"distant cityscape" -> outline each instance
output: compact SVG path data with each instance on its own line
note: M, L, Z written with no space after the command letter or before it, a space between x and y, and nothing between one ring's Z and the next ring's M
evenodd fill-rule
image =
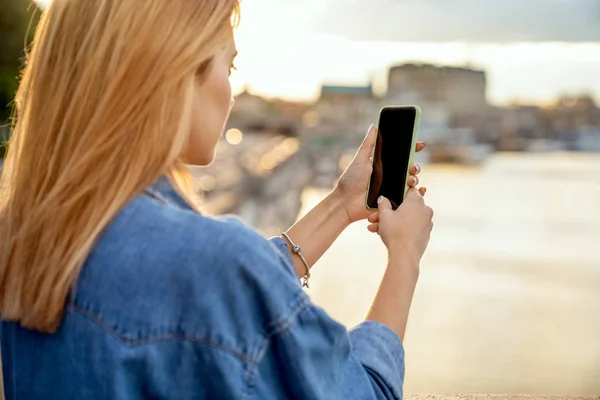
M372 86L322 86L320 98L313 104L295 103L265 99L245 91L236 98L236 103L229 126L246 131L278 130L294 135L320 138L317 142L354 144L357 138L361 138L370 123L376 122L378 111L382 106L392 104L415 104L421 107L423 114L420 137L429 143L431 161L479 161L492 151L551 151L555 150L600 152L600 108L591 96L584 95L558 98L553 105L543 106L517 104L506 107L493 106L487 102L487 79L485 71L471 68L448 67L425 64L405 64L390 68L388 75L387 93L383 96L376 96Z
M362 86L322 85L319 99L312 103L300 103L260 97L247 90L237 96L217 160L212 166L195 170L199 187L198 191L208 209L216 213L232 212L241 216L266 234L274 234L294 221L301 206L300 198L305 187L312 186L330 188L350 161L371 123L377 123L378 111L385 105L418 105L423 111L420 139L428 143L426 151L418 155L417 161L424 163L445 163L480 164L496 151L529 152L575 151L600 153L600 109L592 97L584 95L557 99L555 103L547 106L517 104L505 107L492 106L487 100L487 77L485 71L467 67L448 67L425 64L405 64L390 68L388 75L388 89L384 96L376 96L372 85Z

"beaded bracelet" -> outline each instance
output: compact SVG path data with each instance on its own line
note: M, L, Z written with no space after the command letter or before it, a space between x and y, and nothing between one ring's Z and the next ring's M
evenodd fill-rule
M310 268L308 262L302 254L301 249L297 244L296 245L285 231L282 235L289 242L292 247L292 252L297 255L298 255L301 260L305 266L306 270L306 274L302 278L302 287L309 288Z

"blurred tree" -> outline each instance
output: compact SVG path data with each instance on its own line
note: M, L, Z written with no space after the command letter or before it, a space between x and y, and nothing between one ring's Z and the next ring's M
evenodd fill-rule
M29 0L0 0L0 132L2 136L0 140L0 158L3 157L5 148L3 143L8 133L7 125L11 112L13 99L17 90L19 73L25 54L24 49L32 40L35 27L39 19L40 13L36 4ZM28 31L31 22L31 29Z

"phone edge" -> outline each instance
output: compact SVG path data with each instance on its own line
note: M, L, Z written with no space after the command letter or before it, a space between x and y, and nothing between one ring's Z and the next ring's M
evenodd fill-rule
M416 152L416 145L418 141L418 136L420 128L421 116L422 113L420 108L417 106L409 106L414 107L416 115L415 116L415 121L413 129L413 137L409 159L406 177L405 178L405 190L403 198L403 201L411 187L408 184L408 179L410 176L410 166L414 161L415 156Z
M410 166L414 161L416 150L416 144L418 140L418 135L420 127L421 118L422 112L419 106L413 105L407 105L403 106L397 105L383 106L379 111L378 123L377 128L379 130L381 115L384 109L391 108L413 108L415 111L415 122L413 126L413 130L411 148L408 165L407 174L405 178L405 188L403 200L410 189L410 187L407 182L410 175ZM369 207L368 201L368 197L370 190L371 177L370 176L365 197L365 205L368 210L374 210L378 208ZM371 153L371 163L373 167L375 148L378 144L375 144Z

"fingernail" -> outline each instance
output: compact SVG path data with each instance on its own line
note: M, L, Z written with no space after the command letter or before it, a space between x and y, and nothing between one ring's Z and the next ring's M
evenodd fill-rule
M416 173L419 174L421 172L421 168L419 164L415 164Z
M417 178L413 176L412 179L413 181L414 182L412 183L416 185L418 181L418 179Z
M369 127L368 132L367 130L367 135L372 132L375 128L375 125L373 124L372 123Z
M383 196L379 196L377 200L378 205L379 204L383 202L384 198Z

